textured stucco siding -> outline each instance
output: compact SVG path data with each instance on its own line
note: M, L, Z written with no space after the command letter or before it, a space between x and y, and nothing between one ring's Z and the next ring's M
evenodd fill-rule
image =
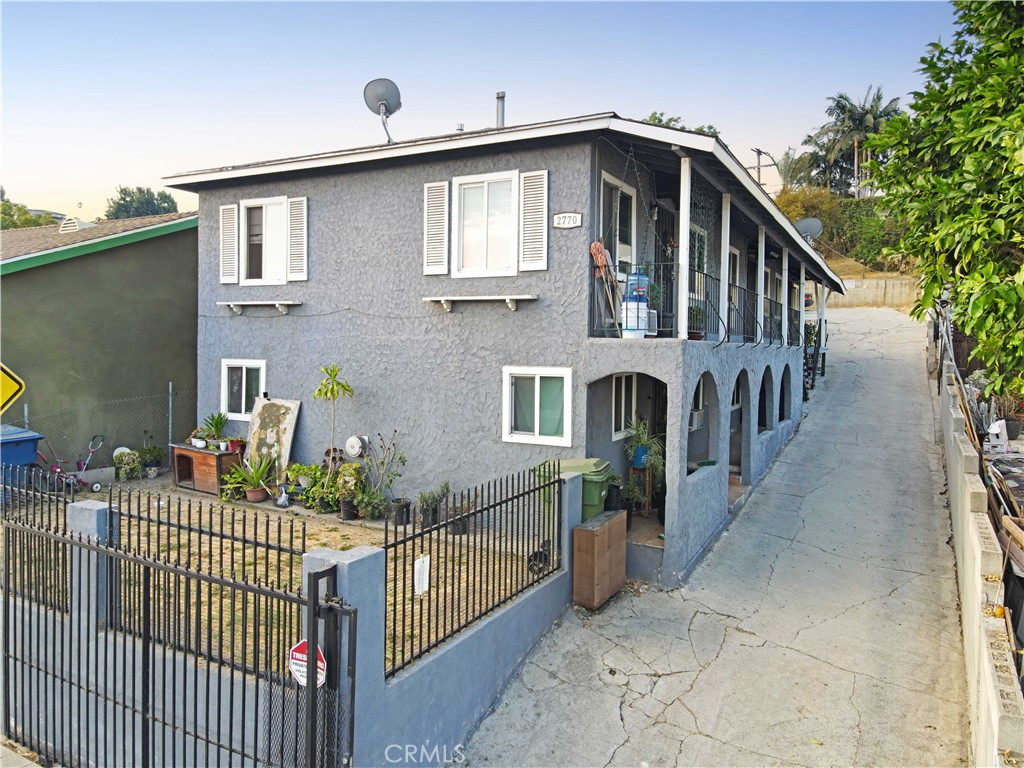
M338 362L356 395L338 402L337 436L399 432L398 443L410 460L395 488L413 494L447 478L457 488L536 465L549 457L583 455L585 392L576 381L571 419L573 447L566 449L501 442L502 367L508 365L569 367L579 371L580 342L587 336L591 181L591 143L580 142L491 154L467 153L438 162L410 163L214 190L200 194L199 417L220 407L220 361L226 358L265 359L269 395L302 401L292 456L301 461L315 461L330 443L330 408L311 398L325 364ZM423 185L463 175L511 170L548 170L549 213L571 211L583 213L582 228L549 231L549 269L502 278L468 279L422 275ZM308 281L278 286L243 287L218 283L218 206L245 199L275 196L308 197ZM430 295L537 294L537 302L520 302L514 313L502 302L456 303L451 313L421 299ZM270 308L246 308L239 318L215 303L233 299L302 301L285 316ZM230 427L242 434L248 425L238 422Z
M587 246L598 234L600 171L605 170L638 188L637 246L641 254L655 242L642 207L652 199L654 179L604 142L587 138L519 146L514 152L463 152L436 161L419 160L214 189L200 195L199 417L220 407L220 361L225 358L266 359L267 389L272 396L303 401L292 456L301 461L315 461L329 444L329 406L310 397L321 377L319 366L336 361L355 390L355 398L339 401L337 436L399 432L398 444L410 459L394 489L413 495L446 479L459 489L557 457L596 456L610 460L620 475L627 470L622 440L611 441L611 374L634 371L665 382L667 394L667 471L665 581L681 578L727 521L729 402L738 374L747 371L745 430L757 430L756 399L766 365L773 369L773 413L778 414L779 381L788 362L793 382L801 381L800 349L666 339L588 339L591 262ZM582 228L549 231L549 269L506 278L468 279L422 275L423 185L460 175L510 170L548 170L549 212L582 212ZM309 198L309 281L273 287L220 286L217 255L219 206L245 199L280 195ZM571 448L506 443L501 440L502 366L564 366L572 369ZM686 476L689 409L698 378L707 371L714 379L719 407L707 415L717 465ZM760 479L800 418L802 403L799 386L790 389L792 419L763 433L744 434L744 479ZM428 296L537 294L538 301L521 303L514 313L502 303L456 303L451 313L421 299ZM240 318L215 303L232 299L302 301L285 316L270 308L246 308ZM642 378L637 400L645 400L651 386Z

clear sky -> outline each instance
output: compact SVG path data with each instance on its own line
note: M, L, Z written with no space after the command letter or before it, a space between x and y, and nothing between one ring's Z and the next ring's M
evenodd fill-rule
M363 85L374 77L389 77L401 87L403 108L389 122L396 141L494 125L496 91L506 91L506 124L511 125L607 111L642 119L654 109L682 117L687 125L713 124L743 164L754 165L753 146L778 156L824 122L827 97L841 91L859 100L871 86L882 86L884 96L902 98L922 85L918 62L930 41L951 39L953 7L937 2L373 3L24 3L2 2L2 86L0 122L0 181L13 201L91 219L101 215L118 185L162 188L162 178L172 173L384 142L383 128L362 102ZM181 210L196 208L195 195L173 191Z

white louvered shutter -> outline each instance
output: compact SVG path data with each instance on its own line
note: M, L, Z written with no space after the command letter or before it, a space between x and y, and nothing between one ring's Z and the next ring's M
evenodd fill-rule
M424 241L423 274L428 275L442 275L448 273L448 252L449 248L448 231L448 182L424 184Z
M304 281L308 279L307 260L307 198L291 198L287 200L288 222L287 281Z
M519 245L519 271L542 270L548 269L547 184L547 170L520 174L520 222Z
M220 206L220 283L238 283L239 279L239 253L238 204L233 205Z

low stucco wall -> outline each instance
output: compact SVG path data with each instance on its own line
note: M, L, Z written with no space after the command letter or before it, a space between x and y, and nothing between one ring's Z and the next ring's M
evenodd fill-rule
M913 305L920 296L920 289L915 278L889 278L885 279L844 279L846 294L832 293L828 299L828 308L873 307L888 307L901 308Z
M1004 750L1024 751L1024 703L1003 619L992 616L991 607L1003 604L1003 555L987 513L987 493L979 473L978 454L964 433L964 421L954 388L944 384L940 390L940 416L945 453L948 492L961 607L962 634L967 670L971 731L970 764L980 766L1001 765L999 755ZM944 381L949 381L950 371L947 364Z
M562 570L446 642L393 677L385 680L385 551L379 548L359 547L349 551L316 550L304 555L303 572L336 566L340 595L358 611L354 766L373 766L406 764L437 765L459 761L460 748L497 699L526 655L570 606L572 589L572 529L580 523L582 508L582 477L578 474L564 474L562 532Z

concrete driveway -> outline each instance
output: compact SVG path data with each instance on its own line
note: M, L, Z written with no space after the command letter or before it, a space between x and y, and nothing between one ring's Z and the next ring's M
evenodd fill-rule
M932 388L926 377L924 327L892 309L831 311L827 378L820 380L800 430L745 506L684 587L668 592L622 593L599 613L572 612L542 641L467 746L467 763L477 766L676 766L805 765L938 766L966 764L966 688L943 471L934 435Z

